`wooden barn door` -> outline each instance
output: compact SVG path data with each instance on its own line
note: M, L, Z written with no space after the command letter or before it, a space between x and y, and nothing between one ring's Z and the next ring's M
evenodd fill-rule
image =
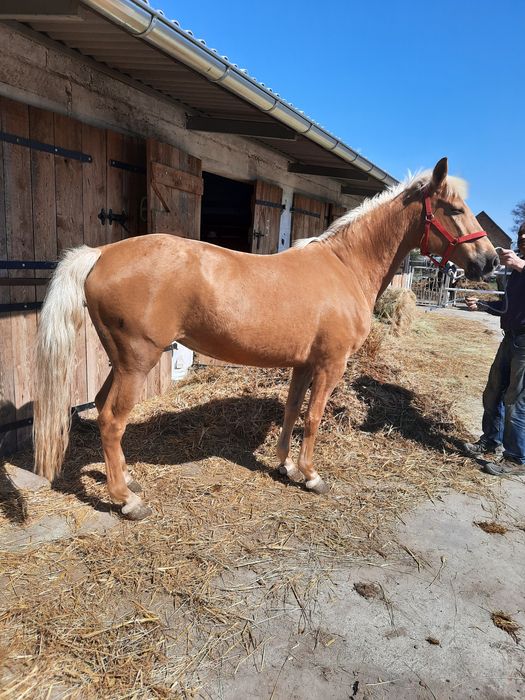
M148 218L148 233L167 233L193 239L200 239L201 198L203 193L202 167L200 160L170 145L148 138L147 145ZM149 373L145 389L145 395L150 396L164 392L171 383L171 353L165 351L156 367Z
M330 226L333 222L345 214L347 210L344 206L333 203L330 203L327 207L327 216L326 227Z
M281 215L283 210L282 203L283 192L280 187L261 181L257 181L255 185L253 214L252 241L251 252L258 254L268 254L277 253L278 247Z
M68 117L0 97L0 262L0 419L0 454L12 452L29 440L31 430L32 402L33 351L39 310L53 266L63 249L84 244L98 246L132 235L146 232L146 207L141 221L140 202L146 198L145 143L136 138L89 126ZM85 322L78 331L72 405L77 406L92 402L109 370L109 362L86 312ZM43 269L15 269L18 260ZM6 425L23 422L27 425L6 430ZM108 218L110 210L118 219Z
M146 210L141 217L141 202L145 201L147 196L146 177L145 142L136 137L77 123L82 136L82 147L91 157L91 162L83 167L82 201L77 203L83 213L83 243L95 247L118 241L130 236L140 235L147 232ZM109 361L87 312L85 317L86 351L86 402L92 402L110 371ZM82 242L80 230L76 240Z
M326 229L326 211L327 207L326 203L298 194L294 194L292 210L292 243L299 239L313 237L321 234Z
M36 312L30 308L36 304L36 286L26 285L23 280L34 279L34 271L3 270L0 291L0 302L18 310L11 312L0 312L0 424L3 429L0 433L0 453L8 453L16 449L19 441L25 442L30 434L30 428L8 431L4 426L30 418L32 414L30 380L32 371L31 350L34 344L36 331ZM31 189L27 186L31 181L32 160L30 150L5 141L0 146L2 150L0 208L0 256L2 260L11 261L21 259L34 260L35 252L34 228ZM28 107L0 98L0 122L2 131L28 140L31 132Z
M149 138L147 145L149 214L148 233L162 232L194 239L200 239L200 225L201 199L203 191L202 166L200 160L170 145Z

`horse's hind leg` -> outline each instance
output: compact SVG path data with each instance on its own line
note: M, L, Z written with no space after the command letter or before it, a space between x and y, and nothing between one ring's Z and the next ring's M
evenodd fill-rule
M299 481L303 480L303 476L289 455L292 431L301 409L304 398L312 377L312 369L308 366L293 368L292 377L286 404L283 424L277 445L277 453L280 463L279 471L293 480Z
M330 489L321 478L313 466L313 453L316 436L328 399L344 372L346 364L346 357L328 366L324 366L316 370L313 379L309 404L305 420L304 435L298 462L298 468L305 478L307 488L319 494L325 493Z
M141 498L130 490L124 475L125 461L121 446L121 440L124 433L129 415L133 407L138 400L146 377L145 373L141 371L124 371L114 368L112 381L109 376L104 387L108 383L105 401L103 389L100 398L101 407L98 420L106 466L108 490L111 498L114 502L123 504L122 511L129 519L140 520L152 513L151 509L144 505Z
M113 370L111 370L95 398L95 404L99 414L101 413L106 401L113 382ZM142 493L142 488L139 483L135 481L129 472L127 466L124 454L120 444L120 462L126 484L130 490L136 493Z

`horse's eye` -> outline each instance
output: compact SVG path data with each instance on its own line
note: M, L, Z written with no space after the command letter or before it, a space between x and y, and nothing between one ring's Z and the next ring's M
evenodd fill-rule
M451 216L455 216L460 215L464 213L464 209L460 208L453 208L452 210L451 208L450 214Z

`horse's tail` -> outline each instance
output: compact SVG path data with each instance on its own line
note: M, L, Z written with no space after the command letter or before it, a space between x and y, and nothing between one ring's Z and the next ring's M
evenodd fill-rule
M82 311L85 300L84 289L85 280L101 254L99 249L82 246L66 252L52 277L42 310L37 334L34 391L34 410L33 433L35 456L35 472L51 480L59 473L68 444L71 419L71 389L74 369L76 332L82 321L83 315Z

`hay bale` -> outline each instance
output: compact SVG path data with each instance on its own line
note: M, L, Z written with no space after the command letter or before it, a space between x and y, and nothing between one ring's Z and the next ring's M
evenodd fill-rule
M410 290L402 288L388 288L378 299L375 304L374 313L380 321L389 325L396 336L403 335L410 331L416 312L416 295Z

